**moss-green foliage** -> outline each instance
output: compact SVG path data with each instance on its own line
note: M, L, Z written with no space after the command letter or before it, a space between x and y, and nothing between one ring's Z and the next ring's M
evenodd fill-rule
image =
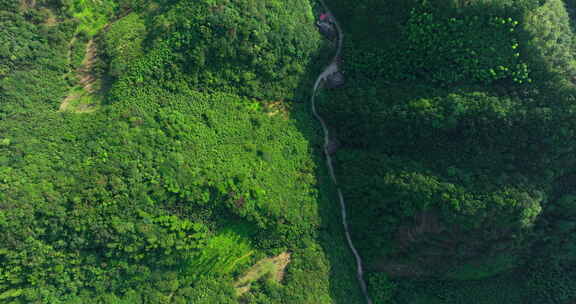
M531 266L531 271L526 279L525 289L527 292L526 303L534 304L539 303L552 304L569 303L576 299L576 280L574 272L574 264L566 264L548 260L543 260L537 259Z
M3 77L17 69L21 69L29 61L42 53L38 49L45 45L39 36L36 28L33 24L26 22L24 16L7 11L0 11L3 25L1 30L0 53L1 62L0 67L0 77ZM19 37L15 40L13 37Z
M512 276L506 277L494 277L487 280L458 281L435 281L431 280L423 281L418 281L406 279L397 283L397 295L393 303L402 304L463 304L467 303L476 304L487 304L508 303L513 304L528 303L532 303L527 296L527 291L522 281Z
M220 0L216 1L179 1L154 19L152 31L158 32L155 42L162 43L167 37L162 32L172 33L170 46L181 52L184 61L183 68L188 74L187 80L197 89L222 91L269 100L303 98L303 90L301 82L312 56L319 47L319 35L313 25L313 19L309 2L304 0L287 1L235 1ZM309 92L307 84L305 93Z
M557 0L547 1L539 8L526 12L524 18L526 19L524 28L531 37L526 48L533 56L541 60L535 59L534 65L536 74L534 76L539 78L540 81L549 81L543 71L553 71L560 74L565 78L571 78L576 76L576 62L574 57L576 46L570 19L565 6L565 1ZM554 78L553 80L558 82L560 79Z
M177 167L167 166L162 170L167 174L179 173L179 178L159 179L168 191L186 200L191 195L190 182L196 176L206 176L209 185L216 188L225 198L226 204L233 213L252 221L261 229L274 228L278 234L273 238L269 236L265 238L272 242L296 242L301 233L309 233L316 224L314 220L316 216L314 200L311 196L315 191L311 186L313 165L307 155L310 149L306 141L289 120L271 119L261 111L251 109L253 102L238 97L221 94L211 95L212 101L207 100L209 95L201 95L197 93L187 96L167 97L165 91L152 90L124 100L126 106L135 106L147 112L164 104L168 105L156 114L154 119L165 128L166 144L172 138L181 142L182 148L191 148L189 157L183 157L181 165ZM193 161L195 169L186 169L186 163ZM284 219L279 223L273 222L270 217L278 217ZM208 197L200 196L197 198L207 203ZM188 115L181 114L184 109L188 111ZM255 164L248 167L248 162ZM136 116L131 119L142 119Z
M353 223L357 230L356 235L362 241L359 245L369 263L375 263L381 259L384 254L396 252L395 258L400 259L415 257L437 260L430 268L439 271L446 271L456 263L461 263L477 255L480 250L486 255L519 243L522 239L508 240L503 232L493 228L505 224L511 231L524 232L531 228L536 218L541 212L542 197L537 193L531 193L521 188L509 187L477 194L453 181L439 178L430 171L415 163L399 157L390 158L384 154L369 154L358 151L339 152L338 161L342 167L337 171L348 172L349 177L343 177L348 198L354 203ZM413 220L424 210L435 210L435 215L442 219L439 228L430 228L422 234L414 234L415 238L408 249L397 251L399 246L398 232L401 227L419 226L424 222ZM519 261L513 260L507 261L502 265L487 266L500 270L512 267ZM456 227L461 231L462 235L442 232ZM444 259L440 252L452 257L439 264L437 259ZM448 245L458 248L455 252L447 248ZM482 231L478 231L479 227L484 227ZM463 235L475 237L469 239ZM437 237L444 240L437 242ZM489 263L496 261L491 258Z
M520 83L529 80L529 68L523 59L517 20L519 13L512 10L506 11L480 5L460 8L448 5L445 1L396 1L392 4L385 5L372 1L364 1L359 6L342 8L342 14L348 15L355 11L359 12L351 16L346 16L354 21L350 31L355 35L346 41L347 57L344 68L353 73L362 70L362 75L371 78L381 78L389 81L424 80L443 85L470 83L491 83L497 80L505 79ZM368 6L371 12L361 21L359 16L365 14ZM336 5L346 5L343 0Z
M18 12L6 9L0 11L0 21L2 25L0 32L0 111L2 118L22 114L22 109L36 107L39 111L56 108L58 104L57 99L65 94L67 84L60 75L67 71L66 60L66 50L63 43L71 38L74 28L72 24L63 22L52 28L48 29L29 20L34 15L31 11L28 18Z
M66 7L67 13L77 19L79 26L77 31L91 37L97 34L109 21L114 15L117 4L115 0L62 0L63 5Z
M236 268L250 261L250 257L252 250L249 237L241 235L229 228L217 234L210 239L203 250L193 254L189 258L189 264L186 265L188 273L196 280L201 280L203 276L217 274L219 275L228 274Z
M74 72L80 68L85 58L86 52L86 46L87 42L82 39L74 39L72 40L71 41L71 45L69 45L70 51L70 60L69 64L71 73L72 72Z
M269 118L263 113L249 111L233 96L207 96L195 93L184 97L165 95L171 104L145 115L121 111L110 113L90 124L85 118L78 122L78 130L58 129L60 135L71 139L70 148L63 148L60 137L48 137L57 143L51 148L33 147L45 141L31 140L24 142L14 133L2 156L11 158L15 148L38 152L29 157L29 164L13 160L9 170L3 172L3 204L18 204L19 208L5 214L2 230L4 238L25 239L23 225L34 223L37 235L26 241L16 242L5 249L2 269L11 269L2 275L3 286L43 286L48 294L43 299L60 298L66 289L74 295L83 289L82 285L69 285L67 277L96 288L96 296L104 288L118 294L129 285L142 293L147 283L156 284L155 273L163 273L182 264L190 265L176 279L189 287L196 274L225 276L242 263L235 263L249 248L227 233L210 238L197 227L202 222L214 226L220 217L244 218L260 228L256 241L263 247L296 244L298 240L312 233L316 216L311 178L300 178L312 169L307 156L306 142L295 130L288 121ZM271 135L275 146L261 153L259 143L264 142ZM15 217L26 206L32 213L22 214L18 225L6 219ZM56 208L58 200L68 202L71 208ZM287 160L284 167L276 169L269 164ZM82 273L92 268L96 276L90 279ZM34 177L21 184L17 182L27 173ZM21 267L27 258L37 259L36 263ZM21 298L31 301L33 292L29 290ZM92 143L80 149L74 148L89 139ZM29 254L24 248L34 248L33 256L25 257ZM67 157L59 160L54 153L58 151ZM192 248L200 248L197 254L188 254ZM260 131L253 132L253 124L261 126ZM171 292L152 289L165 295ZM246 147L242 144L255 143L253 147ZM182 259L188 256L190 263ZM53 276L60 279L54 283Z
M242 217L258 226L261 233L257 238L262 248L279 244L294 244L301 238L312 233L315 215L310 178L306 182L298 177L310 169L310 163L305 160L306 142L295 133L289 132L289 121L268 119L264 113L248 112L236 98L223 96L211 98L203 95L165 96L172 106L162 107L153 115L127 117L117 122L106 120L107 127L88 132L89 139L95 131L110 134L87 147L86 157L76 164L68 162L69 173L82 187L67 195L75 205L71 214L66 213L55 216L63 221L48 229L57 236L59 227L65 225L72 231L82 226L86 246L107 247L105 252L95 251L112 260L123 259L129 268L139 261L153 273L178 262L171 260L177 256L184 256L189 249L181 241L189 238L178 230L174 236L163 235L161 231L155 231L153 218L149 227L130 222L133 215L123 212L123 217L116 220L114 215L123 209L159 205L163 207L155 212L162 219L162 210L177 212L183 217L212 223L218 219L217 214ZM214 275L228 274L234 260L246 253L241 244L217 235L196 255L192 255L189 270L181 275L189 280L208 272ZM260 145L249 150L241 144L264 142L268 136L273 136L276 146L266 151L267 155L259 154ZM97 231L109 226L115 227L111 235L97 242ZM24 198L17 188L6 193L8 201ZM93 215L82 207L84 201L97 206ZM147 254L147 249L162 248L164 242L170 248L161 250L164 254L159 256L153 251ZM115 282L105 271L96 282ZM267 164L288 160L283 168L276 169ZM71 180L48 187L66 188ZM262 126L261 132L252 132L253 124ZM25 282L42 285L48 284L40 277L37 282ZM80 267L90 266L89 260L79 262ZM82 221L75 219L76 212L83 214ZM144 235L137 239L132 234L141 231ZM139 280L150 281L145 272ZM225 243L235 250L229 250L220 246ZM15 227L9 234L14 235L20 231ZM287 140L302 143L285 145ZM72 241L67 238L61 242L69 245ZM136 284L124 275L122 280ZM274 129L278 130L277 136L269 131ZM282 128L269 124L282 123ZM76 233L72 233L69 238L77 238ZM122 177L125 169L129 177ZM143 127L137 127L142 119ZM37 275L31 269L30 276ZM44 251L37 250L40 257ZM121 287L112 285L113 290ZM62 251L70 250L65 246ZM258 139L259 134L265 138Z
M425 280L419 281L406 279L395 282L398 287L395 299L398 304L430 303L457 304L461 303L486 304L506 303L515 304L569 304L576 298L576 286L574 282L573 265L559 264L551 260L534 259L528 267L529 272L521 271L513 272L508 275L492 277L487 279L464 281L443 281Z
M482 259L466 264L460 265L454 269L449 271L446 277L449 279L460 280L475 280L493 277L495 275L504 272L513 268L518 264L514 256L511 256L507 253L497 255L491 255L485 256L483 260Z
M143 55L143 51L142 46L143 42L146 37L146 27L142 18L137 13L130 13L130 14L113 23L104 35L103 45L105 54L111 59L110 66L110 75L117 76L124 72L128 64L133 60Z

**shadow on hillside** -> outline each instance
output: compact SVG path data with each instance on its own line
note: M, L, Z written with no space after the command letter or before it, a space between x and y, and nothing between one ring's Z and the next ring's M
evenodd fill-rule
M318 237L332 267L330 281L332 298L337 303L362 303L363 301L355 276L355 266L354 259L346 245L341 220L338 203L334 188L326 170L325 159L322 153L322 132L318 122L311 116L309 100L307 100L305 113L294 118L303 134L307 137L314 148L315 160L317 165L316 172L320 189L319 212L323 223ZM553 96L560 98L562 93L552 84L562 77L557 71L550 70L549 65L550 58L546 58L541 50L527 49L534 34L522 29L519 37L523 45L524 58L533 65L535 84L518 86L513 84L509 81L500 81L491 86L479 85L455 86L439 90L423 89L419 92L409 91L413 83L385 85L376 89L380 93L393 88L398 91L407 90L407 92L389 93L395 97L403 97L392 101L396 103L402 103L414 99L416 94L421 98L441 97L451 93L484 92L492 95L517 97L528 102L526 106L534 106L527 101L531 98L538 98L537 102L546 103L551 100ZM382 30L379 26L385 24L392 24L392 20L381 20L374 16L367 18L358 25L350 24L359 18L354 15L354 9L345 7L341 2L339 7L334 8L336 15L342 14L341 18L345 31L352 35L359 32L359 36L354 36L355 40L366 39L373 39L374 36L362 31L372 29L373 33L392 39L397 34L387 30ZM522 22L529 22L523 18L525 11L517 7L501 7L484 4L473 6L461 6L445 7L451 13L456 13L466 15L483 14L499 16L512 16ZM378 86L383 84L367 79L350 80L348 85L360 90L371 85ZM301 83L302 88L306 88L310 91L314 80L306 80ZM321 72L322 67L318 65L313 65L309 68L317 72L311 74L316 75ZM353 115L354 111L342 113L343 120L348 116ZM339 91L333 91L329 95L339 94ZM463 1L454 1L456 5ZM372 40L366 44L375 44ZM329 61L326 57L324 64ZM334 128L338 127L332 122ZM388 42L393 44L393 39ZM327 123L332 124L329 119ZM403 9L407 9L405 4ZM541 89L540 93L536 89Z
M318 195L318 211L320 222L316 237L323 250L323 254L328 262L330 276L329 281L330 295L333 303L348 304L365 303L356 276L356 262L346 242L339 203L335 187L330 178L323 153L324 135L319 121L316 120L312 113L310 100L314 83L317 77L331 61L334 54L334 48L330 48L327 42L325 47L319 51L315 59L308 65L307 70L311 72L298 85L297 92L306 92L298 100L292 101L293 108L291 118L303 135L309 141L315 164L314 173L317 179Z

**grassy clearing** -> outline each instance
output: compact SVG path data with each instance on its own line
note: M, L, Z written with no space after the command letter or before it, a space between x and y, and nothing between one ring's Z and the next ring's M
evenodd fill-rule
M96 111L104 100L104 94L105 90L104 79L98 77L94 74L93 69L95 63L98 59L96 45L93 40L90 40L86 46L84 58L79 68L74 72L76 77L78 78L79 84L71 89L69 94L62 102L60 106L60 111L66 111L78 113L84 113Z
M97 93L92 93L87 91L82 87L76 86L71 89L69 94L62 102L59 109L60 111L64 111L78 113L90 113L95 111L99 109L104 100L104 95ZM102 82L100 80L96 82Z
M229 274L237 268L250 261L250 257L255 251L252 246L249 237L243 233L242 229L235 229L238 227L227 227L211 238L203 249L197 253L193 254L188 265L188 270L195 281L207 275L224 275Z

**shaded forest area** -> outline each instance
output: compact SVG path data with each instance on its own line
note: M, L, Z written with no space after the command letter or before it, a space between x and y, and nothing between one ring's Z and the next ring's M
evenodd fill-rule
M576 248L575 153L576 115L574 1L549 0L437 1L433 0L389 1L357 1L335 0L332 5L346 33L343 68L348 82L343 89L325 92L320 101L322 115L335 131L343 148L336 153L337 170L349 208L352 234L368 269L369 288L376 303L546 303L569 304L576 300Z
M79 0L0 0L0 303L361 303L350 255L346 249L336 209L332 207L325 169L317 165L321 138L305 103L312 80L326 59L319 52L327 48L314 27L313 4L305 0L284 1L170 0L147 1ZM80 102L100 104L93 111L59 110L63 100L84 90L81 70L87 53L90 57L90 75L100 89L84 94Z

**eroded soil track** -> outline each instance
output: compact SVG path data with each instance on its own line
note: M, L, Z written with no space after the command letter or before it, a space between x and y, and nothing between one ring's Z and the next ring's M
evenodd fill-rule
M62 102L61 102L59 110L64 111L69 110L72 102L77 99L83 94L93 94L96 90L94 86L96 79L93 72L93 68L94 64L97 59L97 51L96 44L93 39L90 39L86 45L86 47L84 59L81 65L75 72L75 73L79 80L78 84L82 89L82 93L76 92L72 92L66 96ZM76 109L77 112L89 111L91 109ZM69 59L71 56L69 54Z

